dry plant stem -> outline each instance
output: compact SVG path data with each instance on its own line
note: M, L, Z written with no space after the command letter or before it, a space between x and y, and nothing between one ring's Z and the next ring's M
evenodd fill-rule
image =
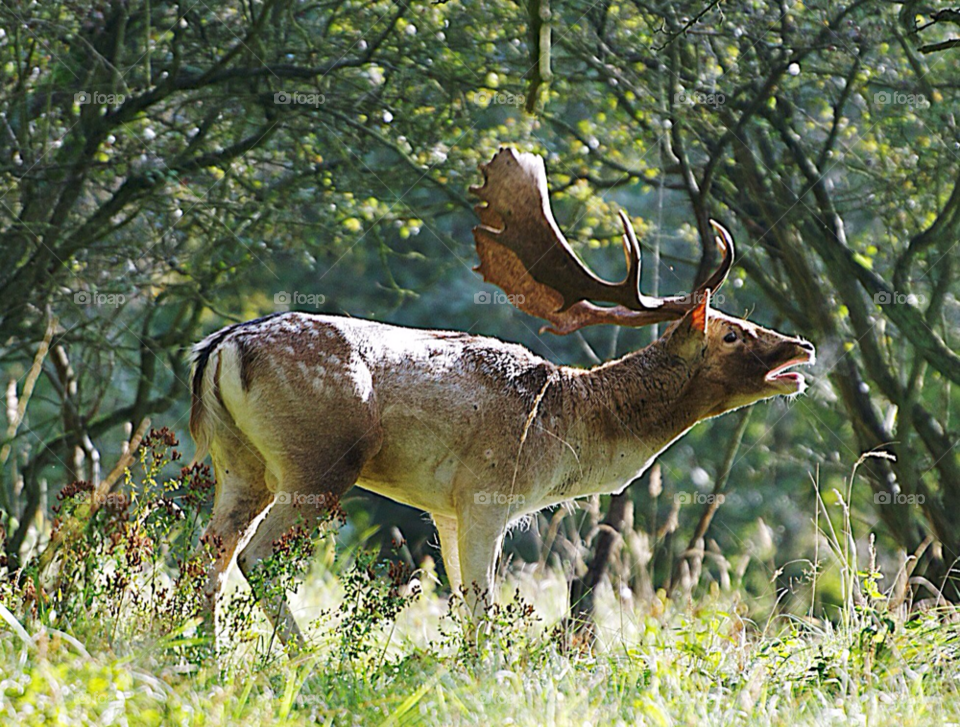
M79 534L96 513L124 472L133 462L142 439L150 427L150 418L145 418L137 429L114 468L106 478L100 482L86 510L79 513L73 517L69 523L64 523L51 538L46 547L39 557L39 573L42 575L52 562L58 550L65 541Z
M575 633L584 635L593 640L596 635L593 625L593 617L595 606L595 590L605 573L617 546L623 542L621 533L629 517L632 504L627 491L612 496L607 514L597 533L594 550L594 556L585 575L572 581L570 591L570 613Z
M857 548L851 522L849 504L857 471L862 463L872 458L895 459L893 455L884 451L864 452L854 465L847 483L847 490L845 494L833 489L843 513L843 523L841 533L843 540L842 544L821 494L818 482L815 482L815 492L819 508L830 532L823 532L832 551L840 563L840 575L844 606L842 613L845 627L850 627L850 615L859 598L857 590Z
M808 618L813 618L815 605L817 601L817 588L820 571L820 527L819 523L820 513L819 505L815 506L814 528L815 538L815 549L813 567L810 605L808 613ZM819 504L819 464L818 463L816 470L815 476L812 477L812 483L817 494L817 499Z
M671 597L680 580L679 576L683 563L693 558L703 558L703 539L716 512L720 506L720 499L718 495L722 494L725 489L750 418L752 409L746 409L739 416L737 427L729 442L721 467L720 473L715 482L712 492L713 498L706 506L691 537L686 550L677 562L667 590Z
M51 317L43 339L39 346L25 381L23 392L17 403L15 418L10 421L6 434L6 441L0 449L0 467L5 466L12 448L12 440L16 435L23 420L27 406L32 395L36 383L42 370L42 364L48 352L58 321L57 317Z
M124 452L115 466L108 475L99 485L96 491L97 502L94 503L95 507L91 510L91 516L99 507L99 503L103 502L128 467L132 464L143 438L150 427L152 421L148 418L144 418L127 444Z

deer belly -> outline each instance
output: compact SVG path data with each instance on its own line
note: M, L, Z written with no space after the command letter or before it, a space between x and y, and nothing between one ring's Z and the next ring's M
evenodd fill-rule
M411 484L403 482L361 478L355 485L360 488L375 493L399 503L440 515L455 515L450 495L446 488L426 486L422 483Z
M461 468L460 463L447 452L439 453L429 442L422 442L417 446L409 448L392 447L387 444L362 470L357 486L406 505L441 515L454 515L454 484Z

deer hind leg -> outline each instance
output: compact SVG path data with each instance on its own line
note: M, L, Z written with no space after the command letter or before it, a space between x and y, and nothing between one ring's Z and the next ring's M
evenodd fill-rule
M216 479L216 495L211 520L201 539L200 553L206 562L206 582L204 586L206 627L211 633L215 631L216 606L228 568L238 545L254 520L266 507L273 497L267 488L265 480L265 465L259 454L242 434L233 428L222 427L213 445L213 460Z
M275 543L297 525L301 525L311 534L317 523L326 517L345 491L355 483L365 463L379 448L379 438L363 436L352 441L342 439L325 441L309 454L288 458L280 468L276 497L272 506L238 557L238 565L248 582L255 583L254 570L258 564L275 552ZM284 593L272 596L261 596L261 605L276 634L285 645L303 648L305 642ZM267 583L265 587L272 592L274 583Z

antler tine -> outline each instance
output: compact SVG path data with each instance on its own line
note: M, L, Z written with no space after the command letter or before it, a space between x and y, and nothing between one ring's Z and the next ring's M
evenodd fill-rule
M691 295L664 297L645 296L640 292L641 249L628 215L620 211L627 268L626 278L618 283L611 283L598 277L580 261L556 224L549 202L545 167L541 157L503 146L490 162L479 166L484 178L483 186L470 188L482 201L476 208L481 224L473 229L480 263L477 269L485 279L497 285L507 293L519 309L548 321L553 332L568 333L585 326L603 323L631 326L642 326L678 318L698 304L707 290L716 290L726 277L732 264L733 239L721 225L711 221L718 233L717 242L724 254L720 268ZM597 306L591 300L615 304L608 307Z
M639 302L642 297L640 286L642 257L641 248L631 221L629 217L624 210L620 209L618 213L624 229L623 238L623 244L627 267L627 276L622 284L633 292Z
M728 275L735 257L734 241L730 232L718 222L712 219L708 221L716 233L715 240L722 254L721 264L705 283L700 286L699 290L709 289L714 292L722 285Z

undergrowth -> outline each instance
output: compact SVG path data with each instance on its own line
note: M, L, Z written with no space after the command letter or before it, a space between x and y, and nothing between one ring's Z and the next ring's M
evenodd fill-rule
M960 721L958 627L949 609L907 609L893 586L887 592L871 551L862 564L843 495L837 531L823 502L824 533L843 577L844 602L836 613L802 617L775 612L762 624L749 620L739 590L714 588L694 599L669 600L662 592L653 600L631 606L603 589L599 612L617 615L597 624L598 643L584 643L562 620L549 624L533 605L537 594L557 573L513 575L499 604L469 619L441 593L430 567L413 572L360 547L337 546L329 522L312 531L300 526L280 540L246 585L230 589L222 601L217 645L199 629L205 561L218 544L202 542L204 503L212 497L213 482L206 466L181 467L175 435L164 429L145 436L133 465L108 493L90 483L74 482L61 492L54 529L43 547L0 583L0 720L28 724L440 724L946 724ZM304 651L287 654L258 608L258 597L271 597L291 591L310 643Z

